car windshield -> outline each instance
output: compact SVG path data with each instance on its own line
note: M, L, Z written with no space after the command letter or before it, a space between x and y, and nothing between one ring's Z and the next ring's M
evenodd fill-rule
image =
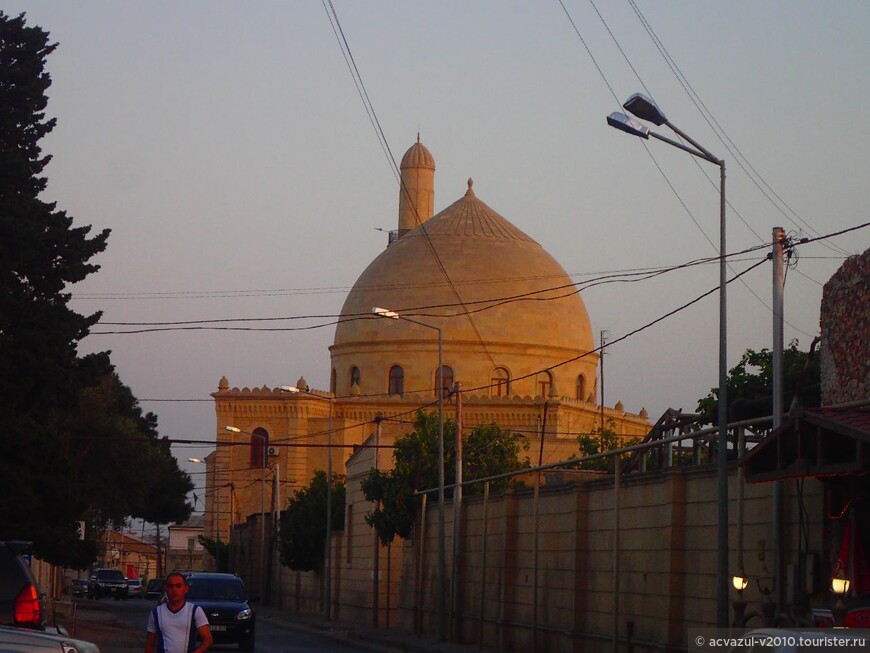
M246 597L243 585L238 579L203 579L191 578L189 581L190 588L186 598L190 600L201 599L221 601L244 601Z
M98 579L103 580L124 580L122 573L118 570L101 570L96 573Z

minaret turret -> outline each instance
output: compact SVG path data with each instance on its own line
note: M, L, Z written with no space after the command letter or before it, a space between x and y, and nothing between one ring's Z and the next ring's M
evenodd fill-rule
M417 141L404 155L400 164L401 176L401 184L399 194L398 237L402 236L430 218L434 212L434 180L435 164L434 159L426 147L422 145L418 134Z

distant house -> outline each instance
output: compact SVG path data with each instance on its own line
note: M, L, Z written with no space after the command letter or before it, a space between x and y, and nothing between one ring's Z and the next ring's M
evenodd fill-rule
M157 547L131 534L110 530L103 533L98 542L98 556L95 567L108 567L120 569L126 577L148 579L159 575Z
M199 541L199 536L204 534L204 518L200 516L194 516L183 523L168 526L169 534L165 568L167 571L178 570L194 570L199 571L205 569L204 560L205 550Z

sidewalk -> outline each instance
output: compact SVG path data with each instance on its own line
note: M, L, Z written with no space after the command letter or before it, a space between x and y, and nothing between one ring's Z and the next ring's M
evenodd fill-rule
M339 620L329 622L321 614L302 614L271 606L260 605L255 607L258 620L269 621L292 628L316 631L344 641L358 643L370 649L390 653L476 653L480 651L476 645L458 644L437 641L433 638L425 635L419 636L403 630L392 628L376 628Z

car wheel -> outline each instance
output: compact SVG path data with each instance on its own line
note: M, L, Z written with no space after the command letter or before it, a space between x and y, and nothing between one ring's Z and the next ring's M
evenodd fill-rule
M244 651L254 651L255 640L254 633L251 633L250 636L241 639L239 643L239 650Z

